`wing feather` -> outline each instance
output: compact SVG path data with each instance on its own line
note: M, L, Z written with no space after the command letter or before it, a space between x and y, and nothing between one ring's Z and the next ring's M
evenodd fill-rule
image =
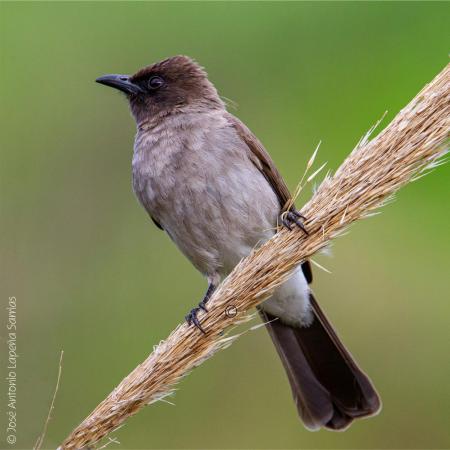
M262 144L250 130L239 119L228 113L228 118L230 123L235 129L239 135L247 145L248 153L249 158L252 162L262 173L270 185L277 196L280 205L280 209L283 211L291 197L289 190L285 182L268 153Z
M285 210L291 198L289 190L285 182L270 156L262 144L246 125L242 123L239 119L228 113L228 120L246 144L249 158L253 163L262 173L270 185L277 196L280 206L281 211ZM310 261L305 261L302 265L302 271L309 285L313 279Z

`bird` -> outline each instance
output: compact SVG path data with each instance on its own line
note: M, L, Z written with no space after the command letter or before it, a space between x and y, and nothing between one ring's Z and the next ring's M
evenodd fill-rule
M274 235L280 222L289 229L299 227L306 233L304 216L292 205L290 191L266 149L244 123L227 111L226 105L202 66L189 56L177 55L146 66L133 75L111 74L98 77L95 81L124 93L137 127L132 160L132 176L135 195L156 226L165 232L187 258L207 278L208 286L202 301L186 316L187 323L206 333L198 317L200 310L207 312L207 302L216 288L241 260ZM342 342L315 298L311 289L312 273L310 262L305 260L293 273L258 309L285 369L299 415L305 427L312 431L322 429L341 431L347 429L354 420L377 414L381 407L381 400L369 377L362 371Z

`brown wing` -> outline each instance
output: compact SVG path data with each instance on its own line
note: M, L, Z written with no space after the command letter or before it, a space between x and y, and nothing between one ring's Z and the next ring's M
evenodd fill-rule
M247 145L249 158L253 163L261 172L267 180L276 194L279 201L281 210L283 210L286 206L291 197L289 190L281 175L272 160L270 156L261 143L251 131L238 119L229 113L228 118L231 124L236 130L239 135Z
M281 212L285 209L291 197L289 190L285 182L268 153L262 144L257 138L249 129L249 128L238 119L232 115L228 113L228 119L230 123L236 130L239 135L247 145L249 158L253 163L262 173L276 194L280 204ZM310 261L305 261L302 265L302 271L309 285L313 279Z

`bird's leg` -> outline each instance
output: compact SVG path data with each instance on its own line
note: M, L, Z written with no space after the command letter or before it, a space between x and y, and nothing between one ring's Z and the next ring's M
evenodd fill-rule
M216 287L213 283L209 283L208 288L202 300L199 304L198 307L206 312L207 312L206 304L210 298L216 288Z
M185 319L189 325L194 324L192 325L196 326L202 333L207 334L201 326L199 321L197 315L200 310L207 312L206 304L217 287L219 283L219 276L215 275L208 278L208 288L202 300L197 307L193 308L186 316Z
M309 234L304 226L303 222L307 218L300 213L300 212L293 208L291 210L283 212L281 216L281 220L283 225L290 230L292 230L292 226L295 224L296 225L307 235Z

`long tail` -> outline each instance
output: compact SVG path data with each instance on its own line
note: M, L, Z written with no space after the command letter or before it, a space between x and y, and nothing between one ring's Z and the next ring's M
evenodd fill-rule
M311 304L315 318L309 327L295 328L288 326L264 311L259 312L267 323L267 328L287 373L298 412L306 427L311 430L316 430L322 427L332 430L344 430L356 419L376 414L381 408L380 399L369 378L363 373L339 339L335 331L311 294Z

